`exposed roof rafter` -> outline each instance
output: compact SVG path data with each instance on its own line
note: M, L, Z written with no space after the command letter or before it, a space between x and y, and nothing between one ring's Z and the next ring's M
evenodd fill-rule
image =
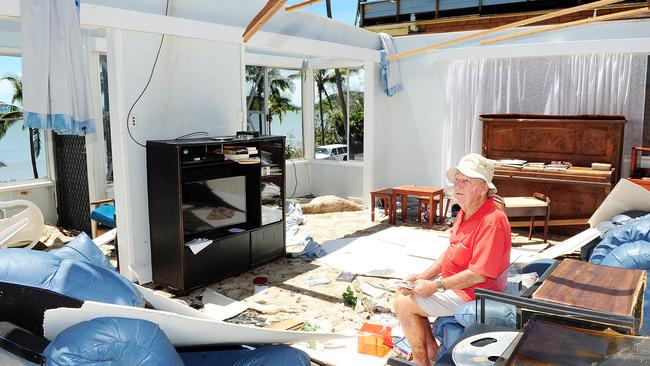
M518 27L539 22L584 10L589 10L623 1L623 0L602 0L595 2L556 11L531 18L522 20L497 27L470 34L432 45L388 56L388 60L395 60L416 55L421 53L455 44L472 39L496 33L501 31Z
M298 10L302 8L319 2L323 0L308 0L297 4L286 7L285 10L286 12L290 12Z
M248 25L245 30L242 36L244 43L248 42L253 35L281 8L285 4L287 0L268 0L267 4L261 10L253 19Z
M647 6L644 8L639 8L627 11L592 17L575 21L552 25L541 28L527 30L519 33L501 36L481 41L480 44L484 45L531 35L551 31L587 24L592 23L610 20L634 17L643 14L648 13L650 10Z

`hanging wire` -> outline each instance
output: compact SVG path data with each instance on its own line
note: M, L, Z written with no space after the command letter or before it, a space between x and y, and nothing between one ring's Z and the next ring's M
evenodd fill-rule
M127 115L126 123L127 131L131 139L138 145L142 147L146 147L145 145L137 141L132 134L130 130L130 117L134 107L137 104L148 88L152 79L157 63L165 37L165 35L163 32L160 42L153 65L147 82L140 94L131 106ZM167 0L165 8L165 16L169 15L168 14L170 0Z

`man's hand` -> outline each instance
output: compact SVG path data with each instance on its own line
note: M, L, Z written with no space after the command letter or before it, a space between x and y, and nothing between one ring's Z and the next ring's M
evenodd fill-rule
M428 280L419 279L415 281L415 285L412 291L416 294L423 298L426 298L432 295L437 289L436 285L434 281Z
M419 279L420 279L419 274L410 274L403 279L410 282L413 282Z

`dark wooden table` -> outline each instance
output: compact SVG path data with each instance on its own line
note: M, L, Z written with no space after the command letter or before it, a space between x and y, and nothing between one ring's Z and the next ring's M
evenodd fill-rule
M392 203L393 211L396 207L397 196L401 196L402 210L402 221L406 221L407 209L407 200L408 196L425 197L429 199L429 207L431 211L429 222L429 228L432 228L434 222L436 217L442 218L443 212L443 205L444 193L443 188L417 185L403 185L393 188ZM435 211L436 196L439 203L440 203L438 207L439 214L435 215ZM394 213L392 223L396 225L396 213Z
M565 259L554 270L532 296L533 299L546 301L600 312L611 317L622 316L639 320L643 318L643 298L646 282L646 272L641 270L618 268L603 266L571 259ZM642 324L637 320L631 330L631 334L637 334Z

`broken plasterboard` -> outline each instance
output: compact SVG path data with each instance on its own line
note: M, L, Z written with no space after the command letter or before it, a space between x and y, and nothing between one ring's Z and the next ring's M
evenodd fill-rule
M159 294L152 290L142 286L135 284L136 288L138 289L145 299L148 302L157 310L165 311L177 314L198 318L216 320L224 320L222 319L214 318L209 314L202 312L187 305L184 301L170 298Z
M216 319L223 320L231 318L247 310L248 308L244 303L234 300L209 288L206 287L202 295L202 301L204 305L204 312Z
M533 254L529 256L523 256L518 258L513 262L523 264L531 262L538 259L553 259L563 255L571 254L596 238L600 236L600 231L593 228L589 228L560 243L538 253Z
M89 301L85 301L81 308L76 309L68 308L59 308L46 310L43 324L45 337L49 340L53 340L63 330L78 323L101 317L120 317L147 320L156 324L161 328L174 346L230 345L253 344L288 343L315 341L323 341L333 339L353 337L353 334L289 331L251 327L214 320L197 318L164 311Z
M650 192L641 186L622 178L605 199L588 221L589 225L593 227L600 222L612 220L611 219L616 215L629 210L637 210L650 211Z
M306 344L300 343L292 346L306 352L313 359L321 362L321 364L344 366L356 366L360 365L369 366L385 366L389 355L382 357L373 355L363 354L358 352L358 339L354 338L335 340L324 342L319 342L315 349L311 348Z
M517 262L519 258L525 258L523 257L533 256L537 254L548 247L548 243L540 243L538 244L531 244L518 246L514 246L511 248L510 259L510 264Z
M429 259L408 256L408 249L402 245L386 242L376 238L368 236L369 237L349 238L326 241L321 246L329 253L325 256L320 258L316 261L337 269L363 275L383 275L388 277L401 278L413 273L418 273L427 269L434 262Z

